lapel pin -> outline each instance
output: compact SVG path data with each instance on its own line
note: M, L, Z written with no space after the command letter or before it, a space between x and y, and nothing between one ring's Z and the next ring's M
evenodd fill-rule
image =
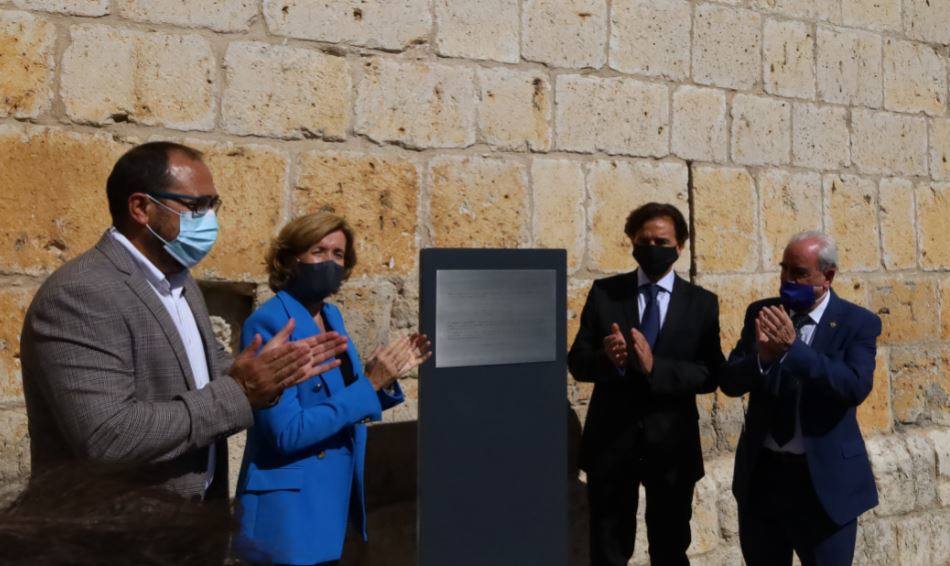
M835 328L837 325L838 324L834 321L831 321L829 325L831 328Z

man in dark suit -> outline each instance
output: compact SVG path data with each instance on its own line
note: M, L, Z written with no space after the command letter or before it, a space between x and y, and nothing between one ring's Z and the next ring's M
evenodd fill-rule
M724 360L720 347L718 299L714 294L679 278L671 269L688 238L688 225L679 210L670 204L648 203L631 212L625 226L639 270L594 281L581 316L580 328L568 357L569 368L576 380L595 383L582 441L580 466L586 471L590 512L590 553L592 566L625 566L634 550L639 487L642 483L646 493L646 524L652 564L689 564L686 554L691 539L689 523L695 482L704 475L695 395L715 391L717 373Z
M747 565L790 566L793 550L805 566L851 565L854 552L857 516L878 504L877 494L868 457L856 418L856 407L871 393L877 340L882 324L875 314L839 298L831 289L838 261L835 240L820 232L804 232L792 238L783 255L780 297L752 303L746 312L743 333L720 377L722 390L733 397L749 393L748 409L736 456L733 490L739 506L740 543Z

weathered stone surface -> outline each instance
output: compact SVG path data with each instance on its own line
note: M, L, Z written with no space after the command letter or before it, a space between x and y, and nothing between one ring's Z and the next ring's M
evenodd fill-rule
M109 0L13 0L13 4L20 8L41 11L62 13L71 15L84 16L101 16L109 14Z
M877 216L878 202L876 185L872 180L852 175L826 175L824 179L825 203L825 225L828 232L837 239L839 254L839 268L845 271L876 271L881 265Z
M568 285L567 340L567 349L573 344L580 325L580 317L593 281L572 279ZM575 380L571 375L568 381L568 398L572 405L585 404L589 402L593 389L594 384Z
M702 273L749 272L756 270L759 264L759 250L756 217L757 203L755 187L751 175L743 168L701 166L693 168L695 245L695 256L698 271Z
M904 10L904 30L909 37L931 43L942 44L950 44L950 3L946 0L905 0L901 3Z
M0 270L37 274L50 271L93 245L110 224L104 186L114 162L129 146L116 141L106 133L82 134L55 129L0 126L0 172L5 198L0 199L0 218L6 219L0 226Z
M791 138L791 103L782 100L765 97L738 94L733 98L732 115L732 156L734 162L747 165L786 164L790 161Z
M517 63L520 57L519 36L519 2L515 0L436 0L435 5L436 25L435 47L440 55L451 57L460 57Z
M852 159L861 172L888 175L927 175L927 126L925 118L855 109L852 113Z
M431 32L432 18L429 2L425 0L336 0L332 2L317 0L263 0L263 13L269 30L277 35L337 43L347 43L366 47L399 50L417 42L426 42Z
M668 88L664 85L649 83L627 78L605 78L575 75L558 76L556 87L557 93L556 119L557 129L557 147L562 150L589 153L600 151L613 154L662 157L668 153L669 103Z
M229 45L224 64L227 78L222 105L222 125L228 132L243 135L255 135L288 138L320 137L337 140L345 138L350 124L350 104L351 88L346 59L311 50L256 42L235 42Z
M356 107L356 131L376 141L399 142L412 147L464 147L475 143L475 117L476 97L473 69L436 64L377 58L363 63L364 74L358 85Z
M914 468L902 437L886 436L876 436L867 440L866 444L879 496L880 504L872 511L876 516L885 517L907 513L914 509L915 499Z
M923 112L932 115L943 115L946 109L947 99L947 70L945 62L929 45L888 38L884 41L883 56L884 82L884 107L889 110L912 113Z
M876 357L876 365L873 380L873 387L870 394L857 409L857 417L862 433L866 436L883 433L890 433L893 429L893 417L891 409L891 392L889 358L887 349L879 348Z
M932 540L931 556L931 560L930 564L946 564L950 563L950 539L947 535L950 531L950 511L943 509L931 513L930 518L933 528L934 536Z
M155 32L143 32L94 24L80 24L70 29L72 41L62 58L61 92L68 118L81 123L105 124L124 120L184 130L211 130L215 121L216 69L215 58L208 41L197 35L173 35Z
M905 441L913 468L913 478L915 489L915 497L914 502L916 510L926 510L932 507L937 500L937 490L935 473L936 467L936 458L933 444L928 436L916 433L906 434Z
M22 387L20 361L20 336L26 311L35 291L33 287L5 286L0 292L0 403L4 400L18 401L22 400Z
M881 234L884 265L889 270L909 269L917 266L917 246L915 226L914 185L910 180L898 178L882 178L879 185Z
M840 2L835 0L750 0L750 7L769 13L775 13L799 19L825 21L840 23L841 16L840 11ZM732 5L737 2L728 2Z
M950 183L937 183L929 184L925 183L918 186L916 192L917 220L918 232L920 240L920 259L921 267L926 270L933 270L950 268L950 246L947 239L947 220L950 216Z
M260 145L237 145L230 143L211 143L191 138L183 143L203 151L205 162L212 172L216 188L224 203L218 214L220 225L219 237L210 255L195 268L195 274L200 278L239 281L266 281L264 258L271 239L281 227L284 196L286 192L289 161L283 154L269 147Z
M750 89L758 82L761 65L760 47L761 37L761 16L749 10L722 6L715 4L701 4L695 8L693 36L692 73L694 82L736 89Z
M414 162L399 157L343 151L313 151L300 156L297 168L298 173L293 195L293 209L297 215L328 209L346 218L354 230L358 262L354 275L408 275L416 266L418 253L417 234L420 175Z
M705 475L696 485L694 489L693 506L693 512L690 523L691 541L688 551L689 555L703 554L711 551L717 547L721 538L718 509L718 504L720 485L709 475Z
M793 173L780 169L767 169L759 172L757 176L760 200L760 217L762 232L762 244L763 266L767 270L778 270L786 244L793 235L804 230L819 230L822 226L822 184L820 175L816 173Z
M713 479L718 487L718 507L720 531L725 542L730 543L738 540L738 517L736 501L731 491L731 487L733 478L734 458L728 456L723 458L718 458L712 461L706 461L704 465L707 475Z
M881 317L883 326L881 341L889 343L904 343L922 341L939 334L937 315L934 306L936 302L936 285L933 280L923 279L892 279L872 280L869 285L870 299L869 308Z
M716 447L722 451L735 451L744 425L745 409L745 398L730 398L720 391L714 394L714 420L716 431ZM730 347L735 346L735 341ZM728 354L729 350L724 353Z
M814 53L815 39L810 25L795 21L780 21L769 18L765 20L763 39L763 51L764 85L767 92L781 96L814 99L816 91Z
M897 533L896 526L893 521L885 519L881 520L866 520L862 517L858 524L858 529L854 559L854 566L891 566L899 563L897 548Z
M930 172L933 179L940 180L950 180L950 119L934 119L930 121Z
M944 340L950 340L950 277L941 279L939 288L941 311L940 309L941 329L941 338Z
M833 286L836 293L842 298L863 307L868 308L869 304L868 295L868 285L864 278L856 274L843 274L839 273L834 280Z
M690 58L691 4L684 0L634 0L629 2L622 2L612 6L610 37L610 67L624 73L657 76L675 80L685 79L689 74Z
M0 91L0 117L35 118L50 108L55 67L54 57L56 30L53 24L44 19L25 12L0 11L0 74L3 78L3 85Z
M470 247L474 241L484 247L518 247L527 243L529 228L527 209L529 191L526 167L520 162L507 159L467 156L440 156L431 161L429 167L430 218L433 244L442 247Z
M588 67L599 68L604 65L606 57L607 27L607 4L605 0L526 0L522 5L522 57L527 60L545 63L556 67L579 68Z
M935 535L931 521L928 516L913 516L897 521L897 546L901 565L914 566L931 566L935 564L931 559L931 549Z
M546 75L538 72L522 72L499 67L479 69L477 73L480 91L478 114L478 123L481 136L485 142L500 149L519 151L529 150L546 151L550 149L552 134L550 125L553 102L552 89Z
M819 25L817 29L817 68L818 90L820 98L826 101L844 104L855 104L877 108L883 104L881 36L861 31Z
M745 313L750 303L759 300L777 296L781 278L774 273L727 275L710 275L700 268L696 283L718 295L720 306L720 322L721 344L724 353L727 357L737 344L740 337Z
M874 30L897 31L901 29L901 0L841 0L842 21L845 25Z
M718 162L727 161L728 130L726 124L726 98L724 92L719 90L682 85L676 89L673 95L673 120L671 146L672 153L684 159Z
M896 348L891 349L892 403L895 421L899 423L916 423L928 417L928 398L932 387L936 386L939 363L938 355L923 348L906 347Z
M532 187L534 207L532 222L535 246L547 248L563 248L567 250L569 271L573 271L579 267L583 259L585 247L586 224L585 213L585 179L583 170L580 162L563 159L538 159L533 160L531 168Z
M247 31L258 12L258 2L251 0L191 0L184 2L177 0L115 0L115 10L118 15L127 19L143 22L178 26L207 28L221 32L236 32Z
M939 358L940 368L937 381L931 388L929 403L931 414L931 419L934 423L945 427L950 425L950 344L944 343L936 348Z
M590 197L590 231L588 249L590 263L588 267L596 271L609 272L627 271L635 268L636 262L631 256L632 246L624 231L625 220L632 210L651 201L674 204L688 219L689 215L687 182L689 173L683 164L674 162L656 162L644 160L601 160L593 163L588 174L587 184ZM674 268L683 272L689 269L689 248L685 248Z
M927 433L933 445L935 450L937 481L937 492L940 505L945 507L950 506L950 430L944 429L931 430Z
M390 326L392 307L397 292L393 284L387 281L374 282L361 279L346 281L338 294L334 296L334 301L340 308L353 344L364 361L369 359L377 346L384 345L396 337L390 335Z
M0 406L0 484L5 486L15 481L25 479L29 476L30 468L30 462L28 424L25 407L18 405Z
M848 114L846 108L801 103L793 104L792 130L792 146L793 164L820 170L835 170L849 166L851 162L850 147L850 133L848 127Z

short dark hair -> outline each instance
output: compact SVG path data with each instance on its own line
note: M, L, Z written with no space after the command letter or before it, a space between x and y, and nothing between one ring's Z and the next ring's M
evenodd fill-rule
M688 225L683 215L678 208L671 204L663 203L649 202L631 211L625 222L624 232L632 240L644 224L653 219L663 217L670 218L675 228L677 244L683 246L689 237L689 230Z
M127 217L129 195L138 192L163 192L169 189L174 181L169 171L169 158L172 153L179 152L196 161L202 161L203 155L200 151L178 143L161 141L145 143L132 148L119 158L108 177L106 189L110 213L114 224L122 223Z

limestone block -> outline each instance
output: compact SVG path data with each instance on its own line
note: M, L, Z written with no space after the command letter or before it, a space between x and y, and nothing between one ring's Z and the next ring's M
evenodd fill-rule
M0 400L22 401L22 385L20 359L20 336L27 308L36 290L32 287L6 286L0 293Z
M942 278L939 286L940 302L941 338L944 340L950 340L950 278Z
M87 134L58 129L14 126L0 126L0 177L3 181L4 198L0 199L0 269L8 272L38 274L51 271L92 246L111 223L104 189L106 180L116 160L130 146L105 133Z
M567 250L569 271L575 271L580 265L584 257L586 229L585 208L585 176L580 162L564 159L551 159L537 158L532 161L531 170L532 188L534 207L532 221L535 247L548 248L563 248Z
M936 468L936 458L934 446L930 438L926 435L914 432L906 435L905 442L913 465L915 492L915 509L920 510L926 510L932 507L937 501L937 488L935 472Z
M841 0L842 21L845 25L855 27L879 31L899 31L901 27L901 0Z
M441 247L518 247L527 243L529 230L527 168L519 161L487 157L463 156L440 156L430 161L429 170L430 218L433 243Z
M30 458L28 424L25 407L20 404L0 407L0 486L28 478L30 470Z
M829 21L835 23L840 23L841 18L840 1L832 0L750 0L750 7L768 13L774 13L793 18L807 20ZM737 2L728 2L732 4Z
M333 140L345 139L350 125L350 106L351 88L347 64L344 58L325 54L313 50L255 42L235 42L229 45L225 60L227 81L222 104L222 125L228 132L241 135L257 135L292 139L320 137Z
M872 281L869 286L870 292L870 309L881 317L883 326L880 341L890 343L905 343L922 341L931 339L939 333L936 309L936 285L933 280L923 279L905 279L889 278Z
M71 42L63 55L60 93L65 105L66 114L71 120L83 123L104 124L127 120L153 126L162 126L183 130L210 130L214 127L216 100L216 62L209 41L197 35L174 35L155 32L145 32L94 24L80 24L70 28Z
M904 0L902 4L904 11L904 30L909 37L930 43L941 44L950 44L950 2L946 0Z
M791 138L791 104L784 100L742 94L738 94L733 98L732 115L732 156L734 162L747 165L786 164L790 161Z
M769 18L765 20L763 39L763 60L765 90L769 93L787 97L814 99L816 91L815 66L814 60L815 39L810 25L796 21L782 21Z
M432 27L431 9L428 0L337 0L330 2L319 0L263 0L263 12L268 29L274 35L336 43L342 43L388 50L401 50L417 42L427 43Z
M694 82L736 89L750 89L758 82L761 65L760 47L761 39L761 15L749 10L705 3L695 7L692 54L692 74Z
M697 279L698 284L718 295L720 304L720 327L722 352L727 356L737 344L740 337L746 311L750 303L766 298L777 297L780 284L780 277L774 273L727 275L710 275L700 269Z
M610 67L624 73L663 77L672 80L682 80L689 76L690 54L691 9L689 1L681 0L633 0L613 5L611 15L610 42Z
M883 57L884 81L884 107L889 110L911 113L922 112L935 116L944 115L947 104L947 69L944 60L931 46L890 38L884 40Z
M891 391L889 357L888 351L880 347L877 352L872 391L857 409L857 417L862 432L866 437L874 434L889 433L893 430L893 417L891 409Z
M297 169L298 173L293 193L293 208L296 216L326 209L344 217L354 230L358 262L353 276L372 275L409 275L416 266L418 253L417 234L420 175L414 162L400 157L344 151L313 151L303 154L299 159Z
M718 504L720 485L709 475L705 475L695 486L692 508L693 512L690 523L691 537L691 543L688 549L688 555L694 555L702 554L712 551L720 544L721 534L719 522Z
M885 517L907 513L914 509L915 499L914 468L908 451L901 437L885 436L876 436L867 440L866 444L881 504L872 511L877 517Z
M668 153L669 105L668 88L664 85L644 82L628 78L608 78L574 75L560 75L557 80L556 130L557 148L567 151L591 153L601 151L612 154L662 157Z
M921 515L905 518L897 522L897 547L901 565L912 566L931 566L935 564L931 559L931 555L934 536L933 525L929 517ZM946 532L940 535L945 536Z
M799 166L822 170L835 170L847 167L851 164L850 145L850 133L848 127L848 114L846 109L834 106L822 106L804 103L797 103L793 105L792 128L792 147L793 163Z
M792 173L782 169L766 169L759 172L757 176L760 200L760 213L762 232L762 244L763 266L766 270L779 270L785 247L792 236L804 230L820 230L822 226L822 184L820 175L810 172Z
M894 175L927 175L927 127L926 118L856 109L852 113L852 159L860 171L873 174Z
M892 393L892 401L895 420L898 423L916 423L929 416L928 405L928 397L937 383L939 362L938 355L924 348L912 347L903 347L891 349Z
M356 116L356 131L375 141L401 143L413 148L432 147L465 147L475 143L476 107L476 95L473 70L441 64L375 58L363 63L363 76L357 87Z
M937 492L940 505L945 507L950 506L950 430L944 429L931 430L927 433L935 449L937 481Z
M917 261L917 240L915 230L915 222L916 218L914 188L913 183L907 179L895 178L882 178L880 182L880 214L882 245L884 264L888 270L909 269L916 267Z
M79 16L90 16L94 17L103 16L109 14L109 0L13 0L13 4L20 8L38 11L53 12Z
M930 172L933 179L940 180L950 180L950 119L934 119L930 121Z
M695 245L697 268L700 273L754 272L759 266L759 250L756 212L758 208L755 188L752 177L745 168L702 166L693 168Z
M178 0L117 0L114 4L117 15L127 19L146 23L165 24L186 27L207 28L220 32L240 32L247 31L258 12L258 2L251 0L192 0L185 2Z
M682 85L676 89L673 95L673 121L671 145L672 152L681 158L700 161L723 162L727 160L728 130L726 124L726 98L723 91L686 85ZM948 153L950 153L950 142L948 142Z
M636 267L636 263L632 256L632 244L624 232L626 217L636 208L649 202L671 203L689 219L688 190L688 172L684 164L676 162L656 162L645 160L600 160L592 163L587 180L590 202L589 269L602 272L613 272L628 271ZM686 247L674 267L682 273L689 270L689 251Z
M925 270L941 270L950 268L950 247L948 243L946 234L947 220L950 216L950 183L923 183L918 186L916 191L917 223L921 253L920 257L921 267Z
M854 559L854 566L891 566L899 563L897 548L897 530L893 520L885 519L870 520L866 514L858 523L858 529Z
M54 56L56 37L56 27L49 21L25 12L0 11L0 74L3 78L3 85L0 91L0 117L35 118L50 108L55 68Z
M520 59L519 36L519 2L515 0L437 0L435 4L436 26L435 46L438 53L443 56L500 61L510 63L517 63Z
M820 98L829 102L860 105L877 108L883 104L882 78L882 45L880 36L869 32L819 25L817 29L817 70L818 92Z
M522 5L522 56L525 60L541 62L555 67L578 68L588 67L599 68L604 65L606 57L607 29L607 4L605 0L525 0Z
M545 74L532 71L528 72L499 68L479 68L477 74L480 91L478 113L478 124L481 135L485 142L500 149L519 151L531 150L546 151L550 149L552 136L551 127L551 115L553 103L552 88Z
M345 321L353 345L365 360L378 345L389 343L395 336L390 336L390 326L393 306L397 292L393 283L383 280L376 281L360 278L346 281L338 294L334 296L334 302L339 306Z

